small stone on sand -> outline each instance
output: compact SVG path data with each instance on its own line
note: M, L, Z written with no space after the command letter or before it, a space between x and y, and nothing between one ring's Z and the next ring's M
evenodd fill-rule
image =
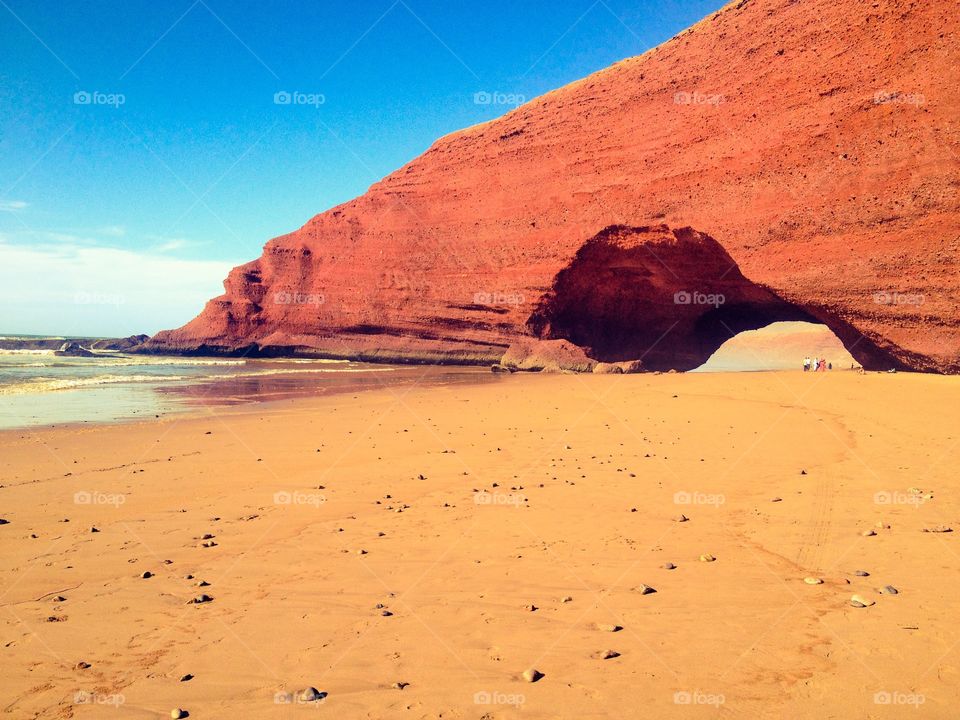
M188 673L180 677L179 681L182 682L186 682L192 680L194 676L193 675Z
M643 595L656 593L656 590L652 587L645 584L642 584L633 589Z
M143 579L148 579L152 577L153 577L153 573L149 571L145 571L139 576Z
M398 690L402 690L410 684L406 682L394 682L391 687Z
M682 514L679 515L674 517L673 520L676 522L686 522L690 519L688 517Z
M850 600L850 604L855 607L860 608L868 607L874 605L875 601L863 597L862 595L854 594Z
M861 532L861 535L865 537L875 536L876 532L872 529L868 529Z
M596 626L598 630L606 632L618 632L622 630L622 626L614 624L597 624Z
M561 604L562 603L567 603L572 602L573 598L570 596L566 596L560 599Z
M869 572L862 570L854 570L853 575L860 577L867 577L871 574Z
M923 529L922 532L937 533L948 533L952 532L952 528L948 526L944 525L937 525L932 527Z
M713 562L717 559L711 554L701 554L698 559L702 562Z
M900 593L893 585L887 585L877 589L878 593L882 594L895 595Z
M308 687L300 692L298 695L298 699L302 702L313 702L321 700L326 697L327 693L318 691L315 687Z
M84 661L80 661L75 667L77 669L81 669L79 670L90 668L91 666L90 664Z
M806 584L815 585L822 584L823 580L819 578L813 577L807 577L803 579Z
M537 682L539 680L544 676L540 671L534 668L526 669L522 674L523 679L528 682L531 683Z
M176 720L188 717L187 711L177 708L170 711L170 717Z
M771 499L771 502L777 503L778 502L782 502L782 498L778 497L775 497Z
M664 569L668 570L672 570L676 568L677 567L674 563L670 562L668 562L660 566Z
M214 599L212 597L206 594L202 594L190 600L190 603L195 604L201 604L210 602Z
M612 659L620 656L620 653L616 651L608 649L594 654L594 657L604 660L608 659Z

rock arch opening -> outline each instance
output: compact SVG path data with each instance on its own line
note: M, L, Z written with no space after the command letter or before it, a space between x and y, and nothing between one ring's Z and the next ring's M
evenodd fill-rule
M610 226L586 242L560 272L527 321L528 330L539 339L565 339L585 349L588 356L602 362L641 360L645 370L692 370L705 364L722 345L737 335L786 321L826 325L855 359L865 367L884 369L900 365L893 357L838 318L826 318L820 310L791 303L745 277L733 259L715 239L689 228L672 229L662 225L638 227Z

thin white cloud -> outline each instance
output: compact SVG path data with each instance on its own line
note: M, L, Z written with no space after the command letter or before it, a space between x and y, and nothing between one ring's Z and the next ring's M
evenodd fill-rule
M0 212L16 212L27 208L29 204L27 202L18 200L0 200Z
M0 332L116 336L145 332L151 334L161 329L180 326L198 314L207 300L222 293L222 280L236 263L227 261L187 260L157 253L75 244L65 242L27 245L6 243L0 237L0 299L5 311L0 324Z

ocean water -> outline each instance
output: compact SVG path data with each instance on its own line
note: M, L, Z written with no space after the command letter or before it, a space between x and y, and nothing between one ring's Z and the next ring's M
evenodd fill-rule
M493 375L487 371L481 374L477 368L430 368L384 365L324 359L247 359L152 356L105 352L91 358L60 357L49 351L0 350L0 428L8 428L90 422L109 422L255 402L381 388L398 384L479 381Z

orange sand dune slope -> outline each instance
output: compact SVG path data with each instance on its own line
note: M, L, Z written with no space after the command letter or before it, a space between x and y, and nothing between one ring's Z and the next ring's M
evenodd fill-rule
M781 320L816 320L827 324L866 367L900 367L949 372L960 371L958 192L960 188L957 5L907 0L741 0L713 14L663 45L536 99L496 120L440 138L426 153L370 188L365 195L313 218L301 229L268 242L262 257L231 272L224 292L182 329L162 333L147 347L172 351L231 351L257 344L253 351L308 351L340 356L473 362L494 361L523 336L572 339L595 360L621 360L654 347L677 307L676 292L709 294L734 269L743 276L743 303L694 306L702 320L675 338L675 350L646 358L648 368L689 367L706 359L729 334ZM557 297L557 277L588 243L610 243L610 227L631 233L627 267L594 267L598 288L612 277L637 297L625 304L609 291L598 348L578 340L575 327L591 324L591 315L563 324L529 322L532 314ZM657 262L669 234L687 234L690 227L706 241L688 244L663 263ZM624 331L643 324L650 313L650 337ZM635 343L621 348L605 340L626 335ZM635 255L648 247L651 267L641 267ZM723 265L710 240L729 258Z

